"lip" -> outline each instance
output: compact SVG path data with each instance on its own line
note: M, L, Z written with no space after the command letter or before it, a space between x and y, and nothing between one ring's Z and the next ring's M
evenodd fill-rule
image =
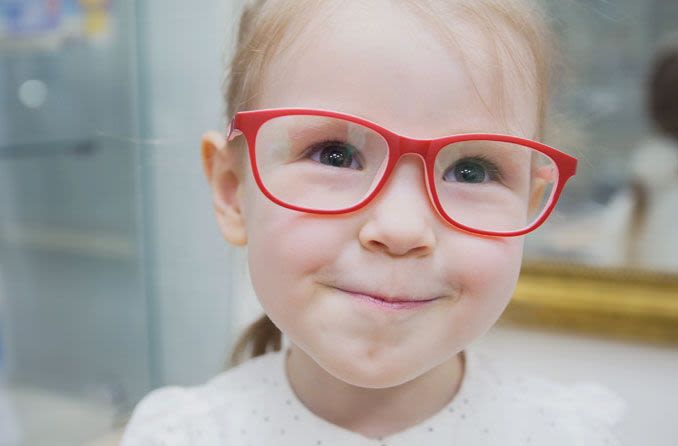
M338 288L338 290L350 295L355 298L367 303L378 306L385 309L390 309L403 310L420 308L439 299L440 298L436 298L424 300L411 300L385 297L367 294L362 292L356 292Z

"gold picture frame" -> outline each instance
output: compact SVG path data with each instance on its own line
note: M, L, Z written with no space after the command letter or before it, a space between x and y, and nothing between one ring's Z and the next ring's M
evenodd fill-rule
M502 317L502 323L598 335L612 338L678 345L678 274L618 268L607 268L584 265L527 261L523 265L517 287L511 302Z

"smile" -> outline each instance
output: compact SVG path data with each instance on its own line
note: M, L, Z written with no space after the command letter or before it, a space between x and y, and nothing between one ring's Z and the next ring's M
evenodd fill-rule
M396 298L391 298L367 294L360 292L355 292L337 288L336 289L362 302L374 305L383 309L388 309L403 310L420 308L439 299L437 298L422 300L411 300Z

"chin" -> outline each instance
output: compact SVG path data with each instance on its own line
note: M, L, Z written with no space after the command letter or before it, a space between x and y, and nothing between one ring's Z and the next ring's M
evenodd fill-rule
M376 361L363 358L359 360L354 356L350 358L342 358L335 355L325 369L336 378L346 383L357 387L377 389L394 387L405 383L417 377L418 376L415 370L404 369L391 361Z

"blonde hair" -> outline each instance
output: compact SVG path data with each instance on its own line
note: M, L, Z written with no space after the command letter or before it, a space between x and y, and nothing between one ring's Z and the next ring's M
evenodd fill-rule
M433 25L434 29L464 52L459 37L449 24L451 16L456 19L462 16L487 29L487 35L493 39L494 51L492 55L499 62L498 71L504 75L512 73L522 73L530 77L526 85L535 90L538 125L536 138L544 138L553 60L551 56L555 49L554 40L546 24L543 12L530 0L408 0L397 3L410 8L412 12ZM224 84L224 95L227 118L231 118L237 111L254 109L268 63L304 29L304 18L317 11L320 6L339 5L343 0L253 0L246 4L240 18L236 46ZM243 361L247 349L251 346L250 358L265 354L270 349L276 351L281 349L281 332L267 316L263 315L246 329L237 340L229 361L229 366L234 366ZM529 53L529 60L521 59L518 52L512 51L510 39L502 39L511 31L521 38ZM500 52L504 53L519 70L502 70ZM497 96L502 98L507 95L503 75L497 86L504 94Z

